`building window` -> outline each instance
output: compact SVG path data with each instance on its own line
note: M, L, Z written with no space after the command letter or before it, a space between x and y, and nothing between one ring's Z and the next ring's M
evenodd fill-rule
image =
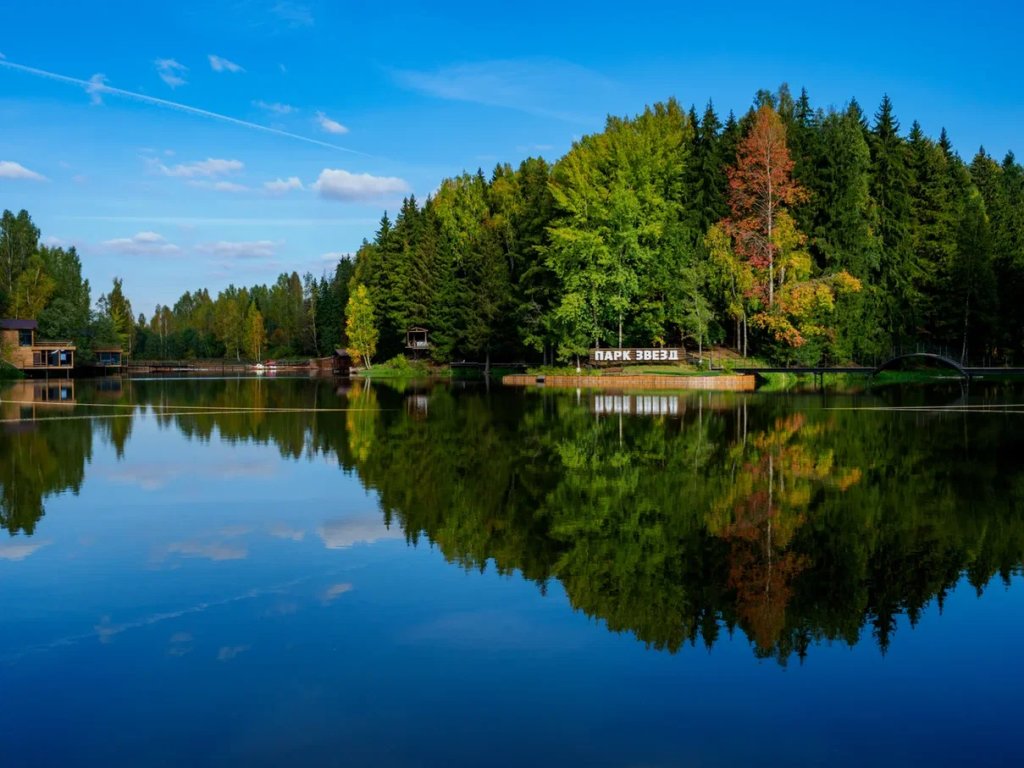
M33 334L32 330L28 329L19 330L19 345L24 347L27 346L31 346L33 342Z

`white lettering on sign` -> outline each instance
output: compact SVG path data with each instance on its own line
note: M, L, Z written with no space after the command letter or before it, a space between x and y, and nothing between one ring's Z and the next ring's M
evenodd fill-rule
M646 362L678 362L684 359L682 349L676 348L606 348L604 349L591 349L590 354L590 360L594 363L623 363Z
M680 398L671 396L598 395L593 398L593 413L600 415L610 415L615 414L653 416L679 415L680 411Z

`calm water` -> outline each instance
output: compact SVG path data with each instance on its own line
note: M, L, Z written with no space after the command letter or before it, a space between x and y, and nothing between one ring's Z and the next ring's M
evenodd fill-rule
M616 396L455 387L340 389L331 381L249 380L78 382L65 391L23 383L0 390L0 760L6 766L137 765L602 766L1024 764L1024 743L1017 710L1024 675L1024 408L1024 391L973 385L968 399L957 385L856 396L778 395Z

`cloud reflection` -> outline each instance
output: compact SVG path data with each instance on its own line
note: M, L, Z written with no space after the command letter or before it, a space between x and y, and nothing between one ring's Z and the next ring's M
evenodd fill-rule
M390 539L404 539L404 533L396 526L389 529L377 518L361 517L363 518L346 518L327 521L319 527L318 534L328 549L345 549L357 544L371 544L378 541Z
M354 588L352 584L347 582L332 585L324 592L323 599L324 603L328 604L332 602L342 595L350 591Z
M233 659L240 654L250 649L251 645L240 645L238 646L227 646L221 647L218 653L217 658L218 661L227 661Z
M48 545L50 541L32 541L22 540L16 539L6 541L0 540L0 560L20 561L25 559L43 547Z
M245 559L248 555L247 547L216 542L202 542L191 540L190 541L171 543L166 548L166 554L176 554L184 557L208 559L214 561L225 561Z
M211 463L147 463L143 462L110 468L103 472L103 476L109 481L124 485L132 485L146 491L161 490L176 481L183 479L191 483L198 478L208 478L220 481L227 479L264 478L276 475L280 468L278 462L262 461L234 461Z

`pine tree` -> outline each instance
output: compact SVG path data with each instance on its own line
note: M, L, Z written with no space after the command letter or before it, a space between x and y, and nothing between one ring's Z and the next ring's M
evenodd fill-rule
M995 276L992 264L992 235L990 223L981 194L972 188L964 204L958 229L956 255L952 265L950 283L951 305L955 312L955 325L959 330L960 364L985 361L988 350L986 340L991 339L997 304Z
M910 236L911 211L910 176L907 167L907 151L905 143L899 135L899 124L895 117L891 100L885 95L875 116L875 123L869 135L872 169L871 196L875 205L880 252L879 271L876 295L884 331L893 345L897 347L910 336L915 320L909 310L914 306L912 255Z
M871 162L869 149L857 117L848 111L844 113L830 113L822 123L820 131L821 152L810 192L812 201L804 207L814 211L810 233L812 253L818 265L827 273L845 270L864 284L869 284L874 280L878 267L878 245L875 235L874 211L869 194ZM836 336L832 345L832 354L840 360L871 359L882 351L878 343L878 319L867 291L848 295L836 312Z

